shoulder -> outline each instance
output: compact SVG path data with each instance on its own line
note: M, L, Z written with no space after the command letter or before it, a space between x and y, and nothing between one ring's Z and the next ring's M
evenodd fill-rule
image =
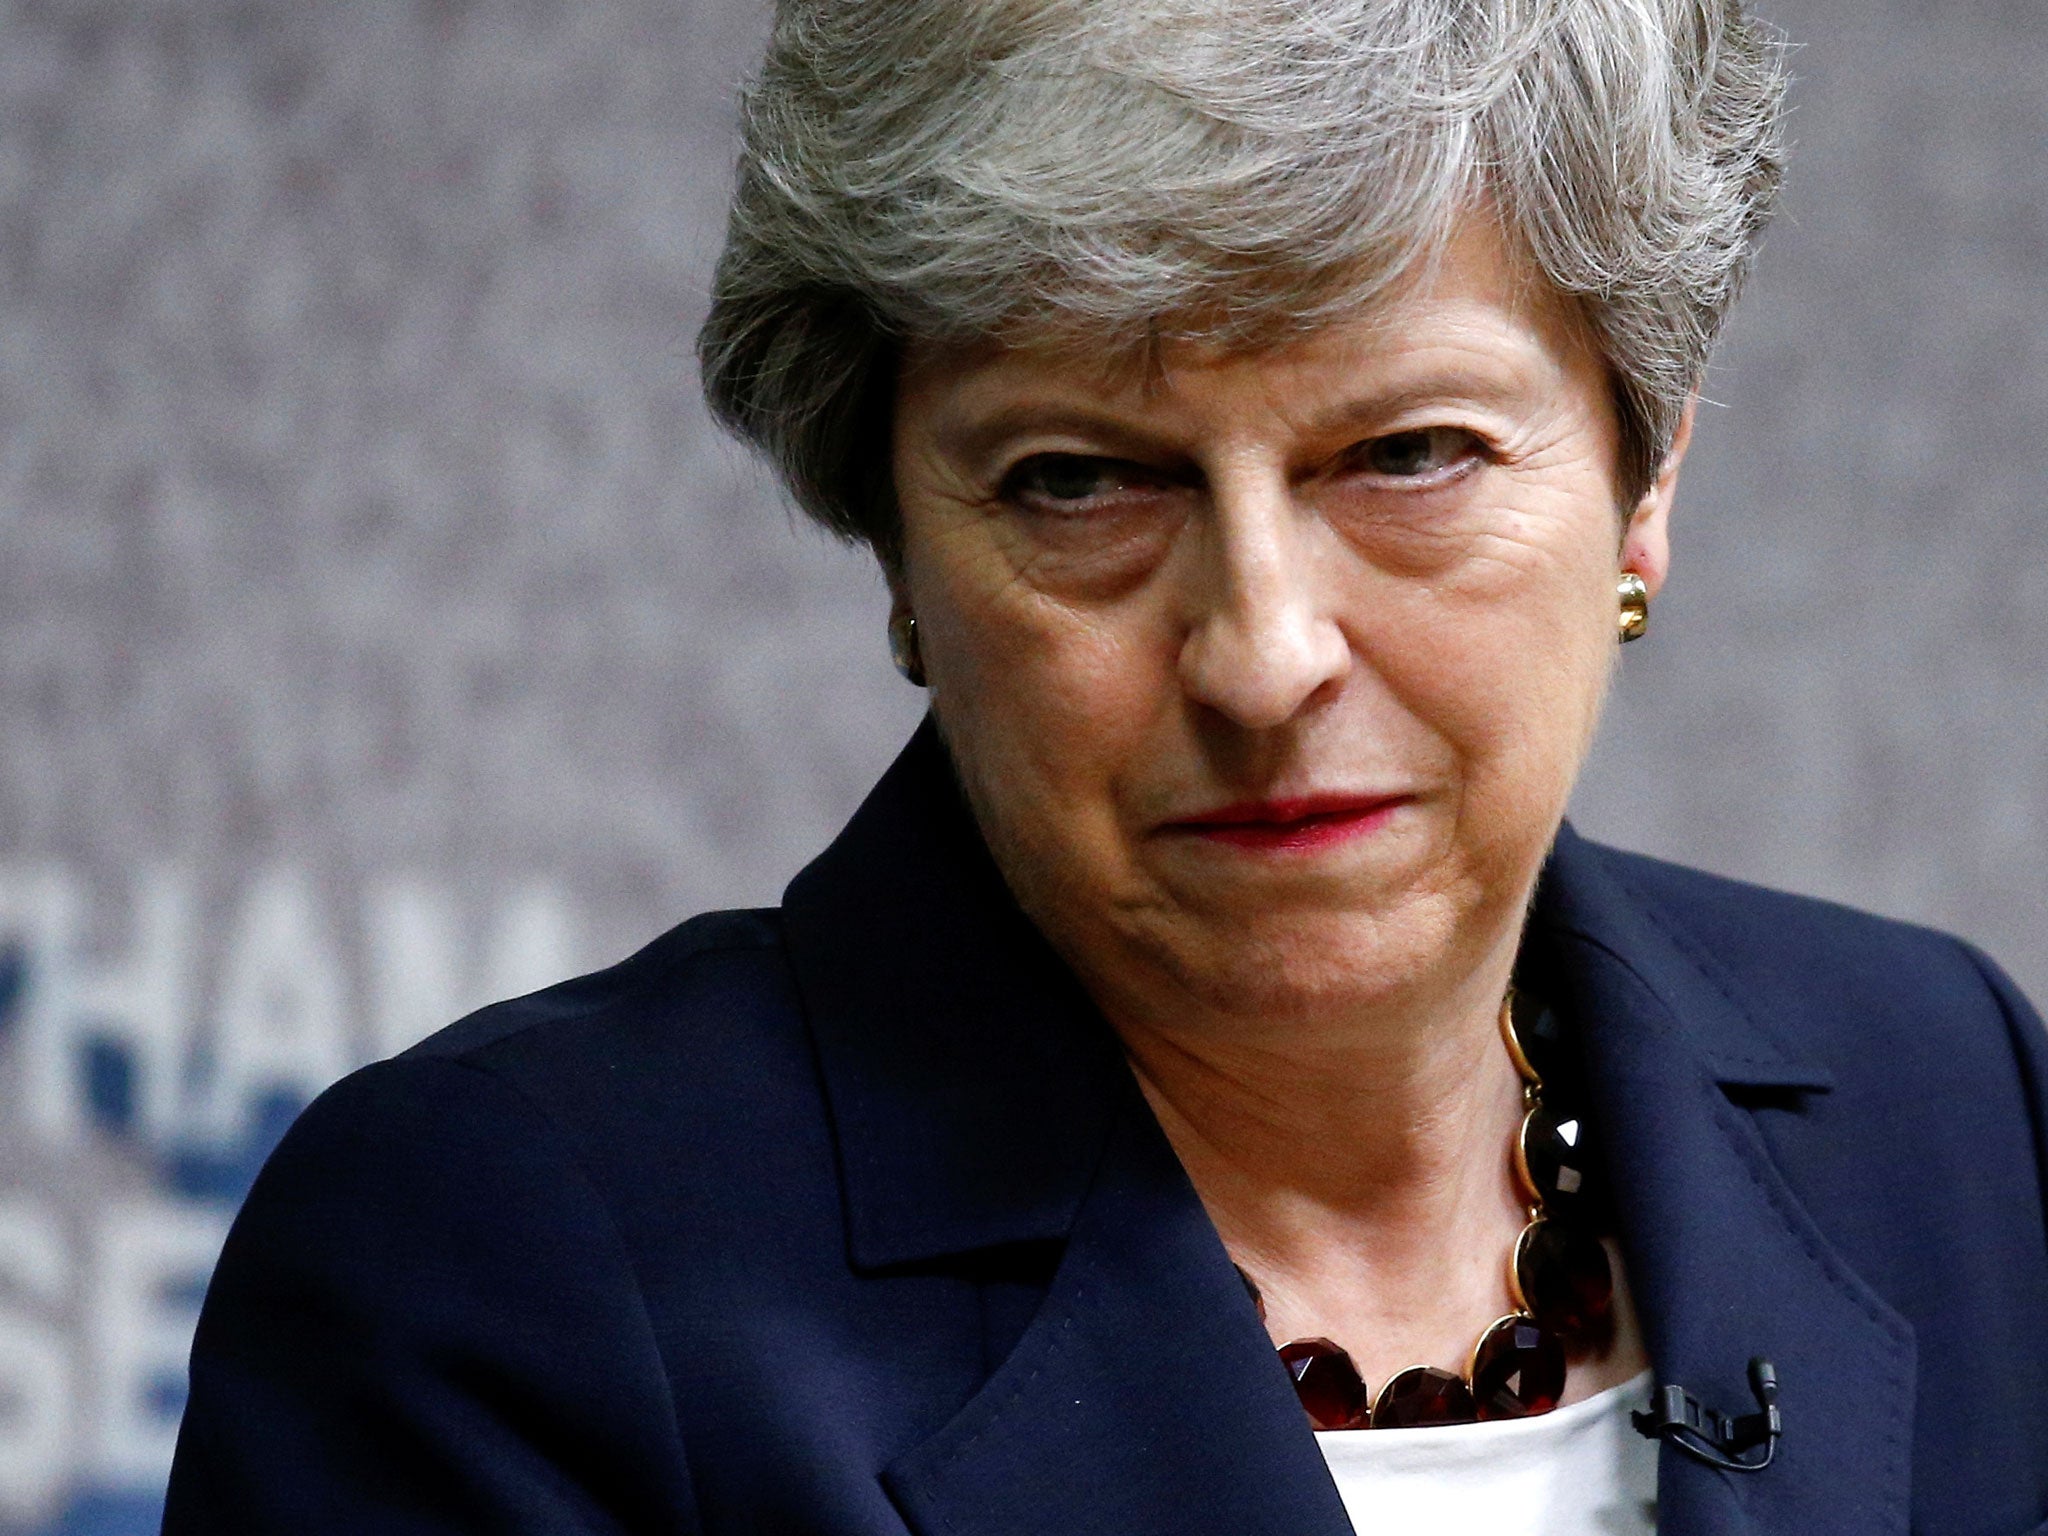
M1653 933L1724 1003L1728 1026L1702 1042L1730 1097L1746 1109L1783 1177L1857 1270L1915 1322L1925 1341L1952 1338L1960 1350L1971 1320L1994 1316L2015 1327L2027 1307L2048 1307L2048 1038L2038 1014L1991 959L1950 934L1581 842L1647 935ZM1776 1074L1748 1071L1743 1050L1788 1065ZM1657 955L1656 938L1643 938L1634 955Z
M2039 1267L2048 1176L2048 1036L2037 1013L1993 961L1953 935L1571 839L1559 845L1567 898L1550 904L1561 926L1630 969L1671 1006L1686 1038L1732 1099L1748 1108L1786 1178L1841 1240L1905 1286L1951 1244L1973 1244L1997 1230Z
M479 1414L467 1384L437 1376L441 1363L488 1360L502 1385L552 1400L588 1393L590 1425L631 1409L645 1467L680 1465L663 1445L677 1432L667 1381L675 1318L730 1314L735 1286L771 1284L767 1254L777 1238L837 1243L842 1222L821 1094L774 913L732 912L693 919L616 967L474 1013L397 1057L362 1068L329 1088L302 1114L267 1161L236 1220L207 1298L194 1357L190 1438L220 1441L187 1459L243 1457L249 1393L267 1392L325 1414L336 1391L372 1401L412 1388Z
M593 1040L641 1041L692 1033L738 1015L764 1025L785 1017L793 1007L778 911L763 909L710 912L690 919L614 966L476 1011L412 1047L399 1059L452 1061L516 1071L513 1064L559 1052L579 1052Z
M1576 839L1575 855L1596 866L1646 927L1653 930L1746 1018L1760 1036L1850 1079L1872 1074L1896 1084L1916 1067L1934 1068L1937 1083L1975 1064L2011 1080L2016 1063L2037 1072L2043 1056L2043 1030L2031 1006L1993 960L1950 933Z
M614 967L478 1011L394 1058L366 1066L328 1088L303 1112L267 1161L238 1218L225 1269L286 1259L329 1284L368 1291L461 1249L472 1260L549 1249L559 1263L628 1289L713 1247L741 1252L758 1238L764 1184L780 1181L778 1219L818 1232L837 1232L841 1219L823 1095L774 913L746 911L695 917Z
M637 1192L659 1179L670 1197L714 1199L732 1173L776 1160L767 1143L777 1138L808 1153L808 1183L826 1183L825 1115L812 1047L782 939L780 914L771 910L711 912L688 920L618 965L474 1012L389 1061L372 1064L332 1087L300 1118L277 1155L271 1177L354 1167L365 1140L410 1143L419 1156L434 1156L457 1125L468 1139L460 1155L473 1161L486 1141L518 1146L526 1185L538 1181L544 1152L557 1182L574 1182L630 1229Z
M1696 956L1715 955L1753 981L1851 973L1884 976L1889 983L1908 976L1934 985L1961 984L1982 992L1983 979L1977 958L1959 939L1940 930L1887 918L1829 900L1796 894L1580 839L1577 846L1638 903L1643 914Z
M661 1328L667 1314L650 1289L648 1191L677 1194L658 1158L636 1175L628 1166L690 1115L689 1081L647 1087L664 1039L714 1041L722 1004L774 1035L773 949L755 922L718 920L678 932L614 970L484 1011L398 1058L363 1068L327 1090L302 1114L266 1163L234 1223L206 1296L192 1350L189 1395L167 1507L166 1530L357 1530L377 1527L394 1509L451 1511L449 1489L462 1489L476 1520L507 1531L608 1527L619 1508L645 1509L650 1528L696 1528ZM619 1109L627 1094L604 1090L614 1075L631 1084L644 1112Z

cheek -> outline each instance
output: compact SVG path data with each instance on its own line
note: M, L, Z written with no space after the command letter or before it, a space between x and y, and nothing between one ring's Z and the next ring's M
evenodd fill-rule
M1130 603L1103 608L1068 606L1016 578L1005 560L955 545L935 547L912 579L936 714L986 825L996 837L1017 847L1072 848L1115 843L1118 787L1139 758L1171 679L1143 605Z
M1375 627L1368 646L1390 688L1409 710L1445 742L1459 761L1467 817L1517 822L1560 814L1596 723L1614 660L1611 615L1601 602L1612 585L1612 542L1619 530L1594 514L1550 521L1525 520L1517 537L1504 533L1438 581L1407 586L1411 601ZM1597 498L1587 503L1596 515L1603 509Z

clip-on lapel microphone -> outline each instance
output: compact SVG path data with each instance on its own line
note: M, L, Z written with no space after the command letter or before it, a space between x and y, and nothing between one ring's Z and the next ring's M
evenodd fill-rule
M1650 1410L1631 1414L1636 1429L1647 1438L1665 1440L1684 1453L1708 1465L1735 1472L1759 1472L1771 1464L1782 1429L1775 1368L1767 1358L1752 1358L1747 1375L1761 1411L1733 1418L1707 1407L1677 1384L1657 1388ZM1762 1456L1752 1454L1761 1446Z

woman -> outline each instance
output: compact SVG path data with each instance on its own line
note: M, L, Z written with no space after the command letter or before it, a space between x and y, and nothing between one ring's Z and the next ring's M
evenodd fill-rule
M1700 374L1778 178L1776 55L1732 0L1159 0L785 0L749 112L741 181L703 353L714 407L772 456L807 509L876 550L892 590L891 643L932 716L845 832L772 910L697 918L615 970L487 1011L323 1097L277 1152L231 1237L202 1319L167 1531L1050 1531L2029 1532L2048 1520L2048 1250L2043 1201L2048 1065L2038 1021L1990 963L1951 939L1593 847L1561 824L1622 641L1642 632L1668 564L1668 522Z

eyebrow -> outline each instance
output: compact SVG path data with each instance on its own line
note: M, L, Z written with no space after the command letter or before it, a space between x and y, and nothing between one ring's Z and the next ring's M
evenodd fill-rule
M1009 440L1033 434L1055 435L1064 434L1090 439L1095 445L1136 455L1178 453L1162 436L1147 431L1110 412L1069 403L1024 401L1001 408L988 415L940 421L933 436L943 450L956 459L980 464Z
M1403 414L1418 407L1435 403L1461 403L1485 408L1504 409L1529 402L1531 391L1528 383L1496 374L1481 376L1467 369L1453 373L1419 375L1394 387L1342 401L1309 419L1306 425L1308 431L1321 434Z
M1025 399L984 414L940 419L933 436L941 449L956 460L980 465L1012 439L1033 434L1081 436L1108 453L1144 457L1185 458L1182 445L1108 408L1075 401ZM1450 373L1423 374L1389 388L1338 401L1301 423L1305 434L1321 437L1363 427L1433 403L1463 403L1481 408L1508 409L1527 402L1531 393L1527 384L1501 375L1460 370Z

